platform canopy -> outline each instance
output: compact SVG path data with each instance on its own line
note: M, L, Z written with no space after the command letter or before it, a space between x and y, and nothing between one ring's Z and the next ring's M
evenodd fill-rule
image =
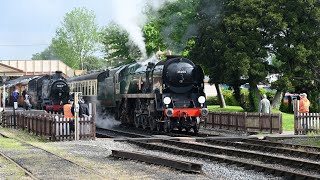
M23 70L13 67L0 63L0 77L5 76L23 76L24 74Z

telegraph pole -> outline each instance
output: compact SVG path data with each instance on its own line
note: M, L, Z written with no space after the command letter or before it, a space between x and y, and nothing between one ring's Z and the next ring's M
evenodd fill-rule
M5 73L2 77L3 89L2 94L3 98L2 101L3 107L3 111L5 111L5 106L6 94L5 87L5 83L7 79L7 75L6 77Z

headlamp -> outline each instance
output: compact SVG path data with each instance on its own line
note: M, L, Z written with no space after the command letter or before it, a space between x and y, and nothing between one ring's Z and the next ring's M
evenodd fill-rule
M201 96L198 98L198 102L202 104L205 103L205 97L203 96Z
M163 100L164 104L169 105L171 102L171 98L169 97L165 97Z

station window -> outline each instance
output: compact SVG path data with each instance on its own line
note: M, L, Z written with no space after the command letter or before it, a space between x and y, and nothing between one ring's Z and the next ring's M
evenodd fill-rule
M91 82L89 82L88 89L88 95L92 96L90 95L92 95L91 88Z
M93 81L92 84L92 95L96 95L95 92L95 81Z
M85 90L86 86L85 88L85 84L86 83L82 82L82 91L81 92L85 95L86 95Z

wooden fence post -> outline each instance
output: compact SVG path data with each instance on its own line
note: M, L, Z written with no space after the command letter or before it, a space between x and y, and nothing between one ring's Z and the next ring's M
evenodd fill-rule
M269 115L270 125L270 134L272 134L273 130L273 126L272 128L273 124L272 119L272 114L270 111Z
M234 113L232 113L228 115L227 124L227 130L229 130L230 126L230 121L231 115Z
M239 121L238 123L239 119L238 116L239 116L238 112L235 113L236 117L236 132L238 129L238 125Z
M280 111L279 116L279 134L282 134L283 133L282 120L282 114Z
M219 129L222 129L222 117L220 112L219 117Z
M211 120L211 128L214 128L215 126L215 119L216 115L215 117L215 112L212 112L210 116Z
M299 106L298 105L299 101L295 99L294 102L293 108L294 112L294 134L297 135L298 133L297 128L298 130L298 108Z
M259 126L259 131L262 132L262 124L261 117L261 113L259 111L259 120L258 118Z
M92 132L91 130L92 134L92 139L95 140L96 136L96 128L95 124L96 112L96 105L97 104L93 103L92 108L92 115L91 119L93 120L91 120L92 124Z
M247 132L246 124L247 120L247 112L244 112L244 131Z

